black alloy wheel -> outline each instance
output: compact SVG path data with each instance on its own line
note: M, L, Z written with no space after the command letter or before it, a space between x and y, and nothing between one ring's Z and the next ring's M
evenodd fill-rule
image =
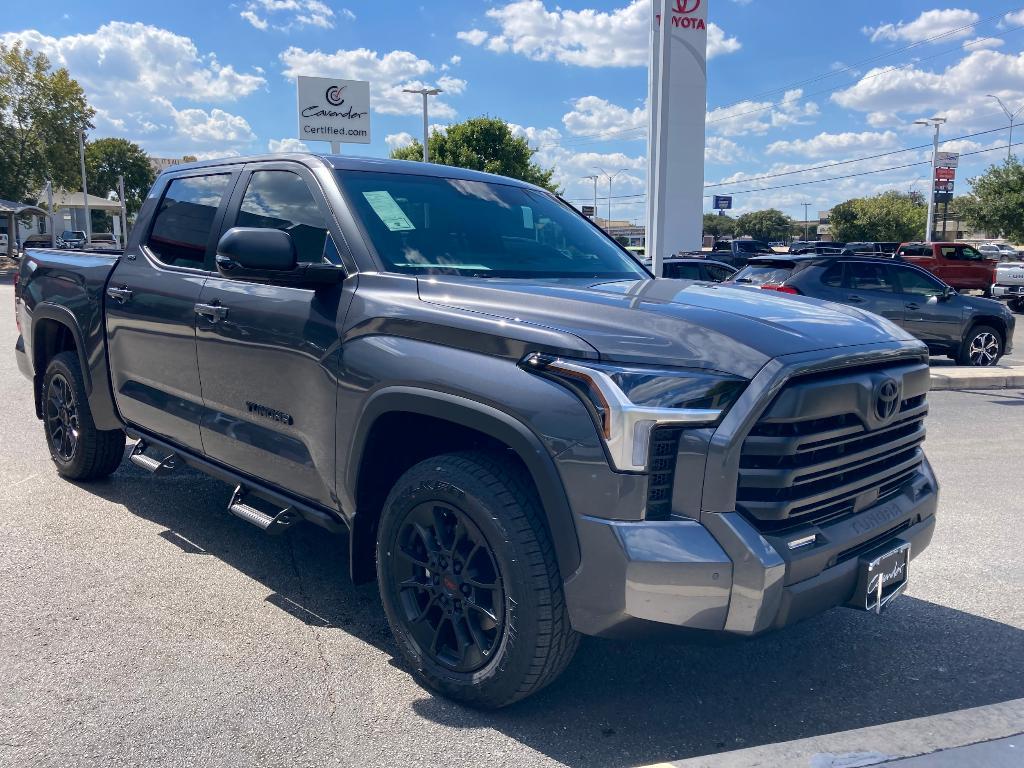
M501 575L491 547L478 527L460 510L450 504L427 502L411 508L399 526L397 560L390 576L400 599L403 622L420 647L428 651L436 661L454 672L471 673L483 668L493 657L504 635L505 598Z
M57 372L50 379L45 406L45 416L47 424L47 430L52 450L60 460L69 463L74 459L79 440L80 426L77 405L72 387L63 374Z

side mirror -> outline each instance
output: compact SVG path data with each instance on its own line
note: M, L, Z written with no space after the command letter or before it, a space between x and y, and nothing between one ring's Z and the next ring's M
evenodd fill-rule
M943 287L943 290L938 299L943 302L950 300L955 293L954 289L951 286L947 285Z
M296 249L289 233L277 229L236 227L224 233L217 246L216 263L218 271L222 276L234 279L299 287L313 287L337 284L345 278L343 267L327 264L298 264Z

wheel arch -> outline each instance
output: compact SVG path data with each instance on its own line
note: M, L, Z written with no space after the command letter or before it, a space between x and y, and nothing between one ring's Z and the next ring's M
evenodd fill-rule
M37 417L42 418L42 407L41 400L42 382L49 362L58 354L65 351L74 351L78 357L87 396L92 394L92 381L85 354L85 344L77 320L71 311L58 305L43 303L34 308L32 320L32 355L34 394Z
M965 344L967 340L973 332L979 326L990 326L1000 334L1001 346L1005 350L1008 334L1008 329L1007 325L1003 319L994 315L977 315L972 317L970 322L962 338L961 343Z
M398 477L414 464L433 455L471 448L508 451L512 459L522 467L541 504L563 578L576 571L580 561L580 552L573 516L554 461L539 438L524 424L507 413L486 404L456 395L412 387L388 387L377 392L368 400L354 434L352 450L345 472L345 486L351 489L356 505L350 520L350 571L355 583L371 581L375 576L374 553L377 525L384 500ZM401 443L395 448L392 438L401 435Z

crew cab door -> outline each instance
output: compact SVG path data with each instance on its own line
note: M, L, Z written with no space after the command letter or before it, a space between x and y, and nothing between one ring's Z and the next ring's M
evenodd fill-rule
M205 409L201 432L206 455L232 468L322 504L333 505L337 384L336 371L341 323L355 287L355 278L315 289L249 282L214 274L207 280L197 301L197 350ZM343 242L314 174L295 162L248 164L236 188L222 230L237 226L280 229L290 234L301 263L331 263L344 270L336 243Z
M841 302L849 304L882 316L902 326L904 321L904 308L902 298L897 292L887 265L879 259L879 263L856 261L845 263L845 288Z
M962 334L962 309L956 301L942 300L946 288L940 281L921 271L902 265L891 265L890 269L895 277L904 306L904 329L934 348L952 349L959 346Z
M239 169L217 169L172 176L159 191L159 200L146 203L155 207L149 228L132 241L107 283L104 309L110 370L115 401L120 415L130 423L188 449L202 451L200 424L202 398L196 354L195 319L194 308L211 267L217 234Z

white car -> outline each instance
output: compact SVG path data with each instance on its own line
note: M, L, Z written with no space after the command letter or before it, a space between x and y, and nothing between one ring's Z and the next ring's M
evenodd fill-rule
M1002 259L1003 254L998 245L991 243L984 243L977 246L977 250L984 256L991 259Z
M1007 301L1010 309L1016 312L1024 313L1024 262L1019 261L1013 262L1005 262L997 264L995 283L992 290L993 298Z

